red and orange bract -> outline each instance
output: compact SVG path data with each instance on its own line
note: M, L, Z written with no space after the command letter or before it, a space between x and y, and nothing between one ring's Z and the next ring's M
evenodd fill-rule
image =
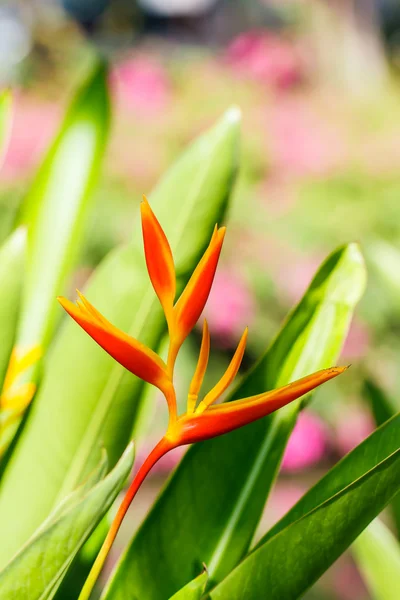
M319 371L281 388L243 399L218 405L214 404L231 384L239 370L244 353L247 339L247 327L228 368L217 384L198 402L199 394L207 367L210 348L210 338L207 324L204 320L202 341L198 363L189 389L187 401L187 412L181 416L177 415L176 395L173 380L176 357L184 341L196 324L204 308L212 286L225 235L225 228L215 228L208 246L179 298L176 302L176 276L172 252L166 236L145 197L141 205L142 224L145 258L150 280L163 308L169 331L169 349L167 364L151 349L114 326L90 304L80 292L77 306L62 297L58 300L69 314L94 340L116 360L133 374L159 388L166 397L170 417L167 432L148 457L136 475L118 512L79 599L84 600L88 598L126 512L142 482L154 464L168 451L179 446L212 438L229 432L265 416L309 392L318 386L342 373L346 367L334 367Z

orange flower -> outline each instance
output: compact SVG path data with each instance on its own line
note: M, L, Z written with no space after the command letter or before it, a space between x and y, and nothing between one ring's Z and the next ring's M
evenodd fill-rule
M239 369L244 354L248 332L246 328L229 366L219 382L198 402L199 394L207 367L210 348L210 338L207 323L203 325L203 336L198 363L188 392L187 413L178 417L173 379L175 359L183 342L198 321L210 293L226 230L216 226L208 246L179 299L175 304L176 278L173 257L168 241L148 202L144 197L141 208L145 258L151 282L163 308L168 325L170 344L167 364L151 349L132 337L121 331L108 321L79 293L77 306L65 299L59 298L60 303L71 316L97 343L122 365L141 379L158 387L166 396L170 417L167 432L139 470L120 508L79 600L87 599L129 505L150 469L165 453L178 446L212 438L248 424L282 407L343 372L346 367L335 367L317 372L281 388L240 400L218 405L214 404L232 383Z
M207 367L210 348L210 338L207 323L204 322L202 343L198 363L189 389L186 414L178 417L173 379L175 358L184 340L196 324L207 300L214 277L225 234L225 228L215 228L208 246L179 299L175 304L176 280L173 257L167 238L145 197L141 209L145 258L151 282L164 310L169 328L170 340L169 358L167 364L152 350L134 338L119 330L94 308L80 292L77 306L63 298L59 298L60 303L75 321L106 351L123 366L141 379L158 387L166 396L170 414L170 423L165 437L168 448L213 437L247 424L272 412L343 372L344 368L340 367L323 370L282 388L244 399L216 406L212 406L232 383L239 369L244 354L248 332L246 328L229 366L219 382L198 402L199 393Z
M168 320L172 317L172 312L176 291L176 280L174 263L171 249L165 234L151 209L146 197L144 197L141 206L142 227L144 244L145 256L148 272L155 291L160 301Z
M121 331L109 322L100 312L96 310L82 294L78 291L79 299L76 305L64 298L58 297L59 302L68 313L102 348L130 372L147 382L157 387L169 398L171 392L172 383L167 373L166 366L160 357L152 350L134 338Z

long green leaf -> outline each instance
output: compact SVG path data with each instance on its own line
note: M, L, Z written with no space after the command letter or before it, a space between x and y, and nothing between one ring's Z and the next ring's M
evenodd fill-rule
M162 600L166 594L172 594L195 576L203 562L207 567L211 581L218 581L232 569L247 551L257 525L269 491L277 472L285 445L295 422L300 403L298 402L272 416L225 436L194 446L189 450L138 533L121 559L106 598L114 600L123 592L151 600ZM301 302L289 316L282 330L267 352L234 393L233 398L249 396L282 385L313 371L335 363L347 331L354 308L364 288L365 274L363 262L357 245L351 244L335 251L321 267Z
M389 529L384 525L380 519L376 519L361 534L352 545L353 556L354 556L373 599L376 600L398 600L400 587L400 547L398 542Z
M287 527L300 519L326 501L343 490L355 481L363 476L399 449L400 445L398 432L400 425L400 414L398 414L374 432L351 452L342 459L298 501L294 507L285 514L283 518L276 523L259 542L258 546L263 544Z
M364 391L366 398L370 401L376 424L379 426L399 411L400 407L400 403L393 398L389 397L372 379L368 378L364 380Z
M303 595L309 588L345 550L363 530L383 509L400 489L400 451L399 449L361 477L303 517L290 525L253 552L221 583L209 594L212 600L240 600L244 597L248 600L258 600L264 597L267 590L269 600L295 600Z
M10 538L13 552L24 542L61 497L72 490L97 460L101 445L105 446L113 465L129 439L143 388L142 383L117 364L68 318L62 327L46 365L46 373L25 428L4 475L0 496L0 535ZM223 217L237 165L239 114L234 110L227 113L216 126L197 140L174 166L151 196L152 204L169 237L182 282L187 279L190 259L190 269L208 242L214 223ZM128 247L114 251L96 270L85 292L90 300L115 324L150 346L156 347L165 329L158 301L150 285L143 254L141 236L138 230ZM8 559L10 552L0 546L0 565ZM30 503L26 505L26 488L30 490Z
M20 306L26 254L26 231L22 228L18 228L6 241L0 249L0 329L1 333L0 356L0 389L3 383L12 348L14 343Z
M29 224L28 243L28 260L22 312L17 341L20 346L46 345L50 338L57 308L55 297L63 291L66 278L70 271L77 254L91 193L97 178L107 138L109 121L109 104L104 64L99 64L77 94L67 113L59 133L42 163L23 205L21 222Z
M368 378L364 382L364 392L365 396L370 402L375 420L375 421L378 426L384 423L400 410L400 403L394 398L390 396L376 383L372 379ZM395 522L398 536L400 539L400 495L398 495L392 500L391 507Z
M22 301L15 343L18 354L22 354L35 346L41 346L42 352L50 339L54 327L57 307L55 297L63 290L75 258L81 239L90 194L98 174L107 136L109 116L109 109L104 64L99 64L76 96L69 109L59 132L36 175L22 208L22 222L28 226L27 256ZM37 362L18 377L20 381L37 383L40 367ZM17 431L20 419L15 419L10 427L0 441L3 452Z
M208 575L206 571L204 572L186 585L180 590L169 599L171 600L201 600L204 591L207 583Z
M25 597L31 600L46 600L53 597L67 570L79 550L109 508L124 484L133 464L133 445L130 444L120 461L111 473L103 480L89 490L87 484L71 494L40 528L16 556L0 574L0 596L9 600L20 600ZM103 464L89 483L93 484L103 470Z

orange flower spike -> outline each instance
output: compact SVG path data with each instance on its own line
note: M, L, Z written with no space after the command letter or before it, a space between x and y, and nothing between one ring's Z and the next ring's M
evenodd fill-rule
M197 366L189 388L187 407L187 414L193 414L195 407L207 367L209 358L210 348L210 336L207 321L204 320L201 346Z
M123 332L113 325L91 305L83 295L79 294L78 306L64 298L58 297L60 303L69 315L109 354L123 366L132 373L145 381L158 387L166 396L172 415L176 416L175 399L172 383L166 372L166 365L158 355L139 341Z
M214 278L226 230L225 227L218 229L216 226L209 245L202 257L175 306L176 328L174 343L178 349L193 328L198 320L203 310L209 295Z
M273 412L306 394L322 384L336 377L345 371L348 367L335 367L322 370L296 381L286 386L268 392L244 399L213 406L201 413L195 412L192 416L182 417L171 430L171 434L175 439L178 446L206 440L224 434L253 422Z
M140 207L141 211L144 248L146 263L151 282L158 297L165 313L169 326L171 326L172 309L176 293L176 279L174 263L171 248L164 232L160 224L154 214L145 196L143 196L143 200Z
M247 341L248 331L247 327L244 332L229 366L224 374L217 384L211 389L197 407L196 414L200 414L205 411L208 407L216 401L230 385L236 377L242 361Z

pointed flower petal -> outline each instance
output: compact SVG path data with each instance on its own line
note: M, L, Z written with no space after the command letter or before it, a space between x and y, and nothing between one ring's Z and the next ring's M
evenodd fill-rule
M244 332L233 357L225 373L216 385L211 389L200 403L196 411L196 414L200 414L218 399L234 380L240 367L243 357L246 345L248 333L248 328L246 328Z
M171 249L165 234L160 224L152 211L147 199L144 196L141 205L142 226L143 234L145 256L147 267L151 281L155 291L168 318L171 313L176 293L176 279L174 263Z
M315 388L345 371L348 367L335 367L322 370L292 383L284 387L248 398L214 406L200 414L196 413L186 418L184 417L177 422L171 433L175 440L179 440L178 445L183 445L212 438L221 435L248 424L273 412L309 392Z
M189 388L187 408L187 413L189 414L193 413L208 364L210 348L210 336L207 321L204 320L201 346L197 366Z
M203 310L209 295L215 274L225 234L225 227L214 230L210 243L192 275L187 285L175 306L176 324L176 342L179 346L191 331L198 320Z
M77 306L65 298L59 297L58 300L65 310L102 348L123 366L132 373L145 381L154 385L166 394L170 391L171 383L166 373L166 365L157 354L137 340L118 329L108 321L80 294L80 301Z

